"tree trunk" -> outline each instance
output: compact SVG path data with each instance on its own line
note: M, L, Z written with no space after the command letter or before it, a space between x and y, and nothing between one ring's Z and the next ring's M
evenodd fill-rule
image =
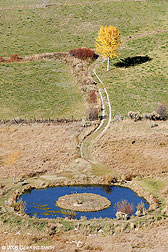
M107 71L109 71L109 58L108 56L107 63Z

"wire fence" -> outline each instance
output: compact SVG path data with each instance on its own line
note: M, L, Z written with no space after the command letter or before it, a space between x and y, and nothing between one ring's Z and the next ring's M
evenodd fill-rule
M117 114L113 113L112 118L112 122L122 121L128 119L129 118L128 115L124 114L120 114L116 115Z

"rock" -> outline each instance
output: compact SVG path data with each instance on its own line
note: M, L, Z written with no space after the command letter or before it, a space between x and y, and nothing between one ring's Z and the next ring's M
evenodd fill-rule
M166 206L161 212L163 215L167 215L168 217L168 207Z
M128 218L128 214L121 212L116 212L116 218L119 220L127 220Z
M130 229L135 229L136 225L134 223L130 223Z
M7 202L8 207L9 206L12 206L13 204L13 199L10 198Z
M120 212L116 212L116 218L119 220L123 219L122 218L122 213Z
M78 241L76 243L77 247L82 247L83 243L84 242Z
M128 117L129 117L135 121L141 120L142 119L142 115L140 115L140 112L136 111L138 112L129 111L128 113Z
M42 182L40 185L41 188L46 188L47 186L45 182Z
M16 195L19 195L20 193L19 189L18 191L17 189L15 192Z
M121 232L124 232L126 229L127 225L124 223L122 223L121 228Z
M55 224L57 228L62 228L64 226L60 223L57 223Z
M0 196L1 196L5 195L5 191L1 190L0 191Z
M0 185L0 189L3 189L5 187L1 182Z
M151 128L157 127L159 125L155 123L151 125Z
M76 65L76 70L79 71L79 70L83 70L83 65L80 63Z
M46 230L49 235L52 235L56 233L57 226L56 225L52 223L48 223L46 226Z
M21 186L28 185L28 183L26 181L22 180L19 181L19 182Z
M144 208L143 207L142 215L146 215L147 214L147 210Z
M121 232L121 227L119 226L118 225L115 229L115 234L117 234Z
M141 217L139 216L143 216L142 215L141 211L137 210L135 214L135 215Z

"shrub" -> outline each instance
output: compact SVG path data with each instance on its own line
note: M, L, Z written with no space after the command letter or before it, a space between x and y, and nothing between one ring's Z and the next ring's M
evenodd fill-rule
M128 203L127 200L122 200L124 201L119 202L116 204L116 208L117 212L121 212L129 215L133 213L134 205L132 203Z
M6 60L4 58L0 56L0 62L4 62Z
M153 200L157 207L159 207L161 203L161 202L157 197L153 197Z
M90 121L93 121L98 119L98 110L99 109L95 108L91 107L93 108L89 108L88 112L88 116Z
M73 49L69 51L70 55L82 60L85 60L89 58L92 59L96 58L96 55L94 51L88 48L76 48L78 49Z
M129 111L128 113L128 117L129 117L135 121L135 122L143 119L147 119L156 121L157 120L165 120L167 119L167 115L166 108L163 104L160 104L158 107L157 111L158 112L154 111L151 113L145 113L142 115L138 112Z
M14 211L21 213L19 214L24 214L25 212L26 206L25 202L24 202L21 200L23 199L19 200L18 201L13 203L12 206L14 209Z
M91 104L92 103L96 103L97 99L97 95L96 95L95 91L90 91L89 96Z
M0 57L0 62L13 62L20 61L24 58L19 57L17 54L12 54L14 55L11 55L9 59L5 59L2 57Z
M77 214L75 211L68 210L64 209L62 209L61 212L65 217L68 217L68 219L75 219L75 218Z
M144 209L144 204L141 200L140 204L139 202L137 206L137 211L140 211L142 213Z
M129 117L135 121L138 121L142 119L142 115L141 117L140 112L136 111L138 112L129 111L128 113L128 117Z
M156 110L157 114L159 114L163 119L164 120L168 119L167 118L167 110L165 105L161 103L158 103L158 106Z

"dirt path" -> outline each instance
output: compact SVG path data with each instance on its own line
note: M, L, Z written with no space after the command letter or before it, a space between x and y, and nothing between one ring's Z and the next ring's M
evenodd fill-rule
M109 96L107 91L102 81L96 72L96 66L102 61L98 59L96 62L96 64L93 70L93 73L97 79L98 79L99 83L97 86L99 93L101 102L102 118L98 127L93 131L91 135L90 135L82 141L80 148L81 157L86 161L88 161L92 163L95 163L90 154L91 150L92 144L96 139L100 137L106 132L110 125L111 121L111 106Z
M105 94L104 97L104 99L102 99L102 108L104 108L104 113L105 111L105 103L107 104L108 110L107 108L106 113L103 117L102 115L103 119L103 124L105 120L105 115L108 119L107 125L104 128L102 132L101 131L100 136L104 134L106 132L110 125L111 121L111 106L109 96L107 90L104 85L102 81L98 75L96 74L96 70L94 69L93 73L94 73L96 77L102 85L103 88L99 88L100 96L101 97L103 97L103 93ZM101 129L101 128L103 125L100 124L99 126L96 130L95 132L96 132ZM100 126L101 125L101 127Z
M147 37L145 36L150 36L163 33L167 33L168 31L168 30L155 30L157 31L146 32L142 34L131 35L123 39L121 47L122 49L123 45L124 45L129 41L134 40L140 38Z

